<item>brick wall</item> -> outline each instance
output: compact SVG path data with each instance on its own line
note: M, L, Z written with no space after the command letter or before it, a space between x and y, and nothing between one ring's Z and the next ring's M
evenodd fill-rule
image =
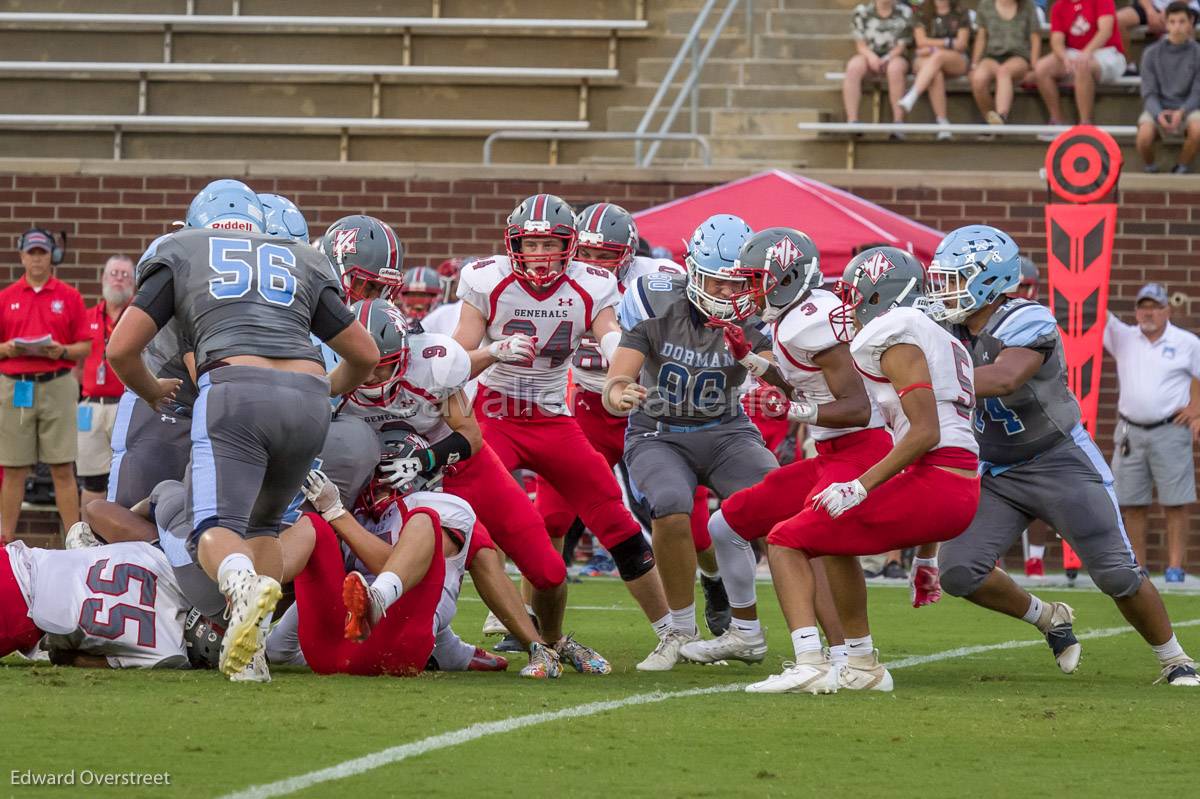
M436 176L432 178L316 177L247 178L257 190L287 195L305 211L311 230L319 231L344 213L361 212L378 216L394 226L414 264L451 256L494 252L499 226L517 198L541 191L552 191L573 202L606 199L637 210L700 191L733 176L693 173L657 178L652 174L597 180L571 174L568 178L501 179ZM217 175L153 176L118 174L0 174L0 241L9 241L33 223L70 232L70 251L58 274L92 298L98 292L98 272L106 257L116 251L136 255L181 216L194 193ZM1200 188L1194 181L1148 180L1136 175L1125 182L1134 188L1122 192L1110 309L1129 318L1136 289L1150 279L1187 293L1200 284ZM1043 209L1045 194L1035 180L1006 178L1002 188L960 188L964 185L996 185L996 175L974 179L961 173L939 180L926 176L872 178L858 173L829 173L816 176L943 231L968 223L991 223L1010 231L1041 265L1045 263ZM1103 385L1098 440L1107 455L1111 450L1115 410L1115 379L1108 361ZM1176 312L1174 322L1192 330L1200 321L1199 292ZM1157 564L1161 555L1162 516L1155 514L1150 523L1151 562ZM0 266L0 283L7 284L20 272L13 253ZM1189 555L1193 568L1200 571L1200 521L1197 517ZM1182 191L1157 188L1171 183L1188 187Z

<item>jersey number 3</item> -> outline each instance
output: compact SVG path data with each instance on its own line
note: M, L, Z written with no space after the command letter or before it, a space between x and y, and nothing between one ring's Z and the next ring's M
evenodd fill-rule
M255 284L261 297L271 304L287 307L294 302L297 282L292 270L296 267L295 254L284 246L261 242L256 249L252 240L213 238L209 241L210 269L218 275L209 280L209 293L218 300L233 299L245 296Z
M104 578L103 573L110 562L107 558L95 563L88 572L86 585L94 593L121 597L129 591L131 580L140 583L137 606L120 602L109 609L107 620L101 621L100 615L104 605L103 599L89 598L82 603L79 623L80 627L91 636L114 640L122 636L129 621L137 625L137 646L152 648L156 645L155 613L154 609L157 587L157 575L138 564L120 563L113 566L111 579Z

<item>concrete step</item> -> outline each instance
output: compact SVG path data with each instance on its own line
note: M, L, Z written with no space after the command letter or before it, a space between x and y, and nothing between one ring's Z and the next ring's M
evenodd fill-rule
M827 59L845 62L854 54L854 43L845 33L827 34L792 34L759 34L755 38L754 56L758 58L779 59Z
M796 125L801 122L815 122L821 120L821 112L815 109L794 109L786 110L767 108L762 109L742 108L736 111L714 112L711 117L711 129L714 137L744 136L768 136L791 137L797 135Z
M761 59L710 59L705 65L699 81L701 86L756 86L789 87L799 85L814 85L825 82L824 75L840 68L840 62L827 60ZM636 79L639 85L657 85L662 79L670 63L668 58L646 58L639 60ZM677 74L677 82L682 83L685 74Z
M852 15L849 9L837 8L805 9L773 10L767 12L767 27L765 32L772 34L841 34L849 39L851 33Z

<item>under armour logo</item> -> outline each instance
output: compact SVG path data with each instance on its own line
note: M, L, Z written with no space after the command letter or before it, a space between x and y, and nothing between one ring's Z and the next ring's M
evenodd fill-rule
M986 363L990 360L990 356L988 352L984 352L981 359L984 363Z
M885 253L881 251L877 251L869 258L861 264L860 269L868 276L872 283L876 283L887 273L895 269L895 265L888 259Z
M573 298L569 297L559 297L558 300L558 304L560 307L565 306L573 306Z
M166 414L161 414L160 418L162 422L172 424L176 424L177 419Z
M20 303L18 302L14 302L10 304L10 310L16 311L15 310L20 310Z
M348 228L334 231L334 243L333 248L335 257L340 258L344 255L357 252L356 245L357 237L359 232L359 228Z

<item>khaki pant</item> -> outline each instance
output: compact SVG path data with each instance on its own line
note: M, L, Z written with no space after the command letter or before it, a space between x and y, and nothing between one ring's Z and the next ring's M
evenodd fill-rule
M117 416L118 403L103 404L92 400L84 399L79 402L79 409L90 409L91 419L90 429L86 430L79 428L78 433L78 454L76 462L76 474L81 477L105 475L109 473L113 456L111 442Z
M70 373L45 382L34 383L34 400L32 408L14 408L14 391L17 381L7 375L0 375L0 466L13 467L30 467L39 462L53 465L75 462L77 454L77 425L76 418L79 387L74 376Z

